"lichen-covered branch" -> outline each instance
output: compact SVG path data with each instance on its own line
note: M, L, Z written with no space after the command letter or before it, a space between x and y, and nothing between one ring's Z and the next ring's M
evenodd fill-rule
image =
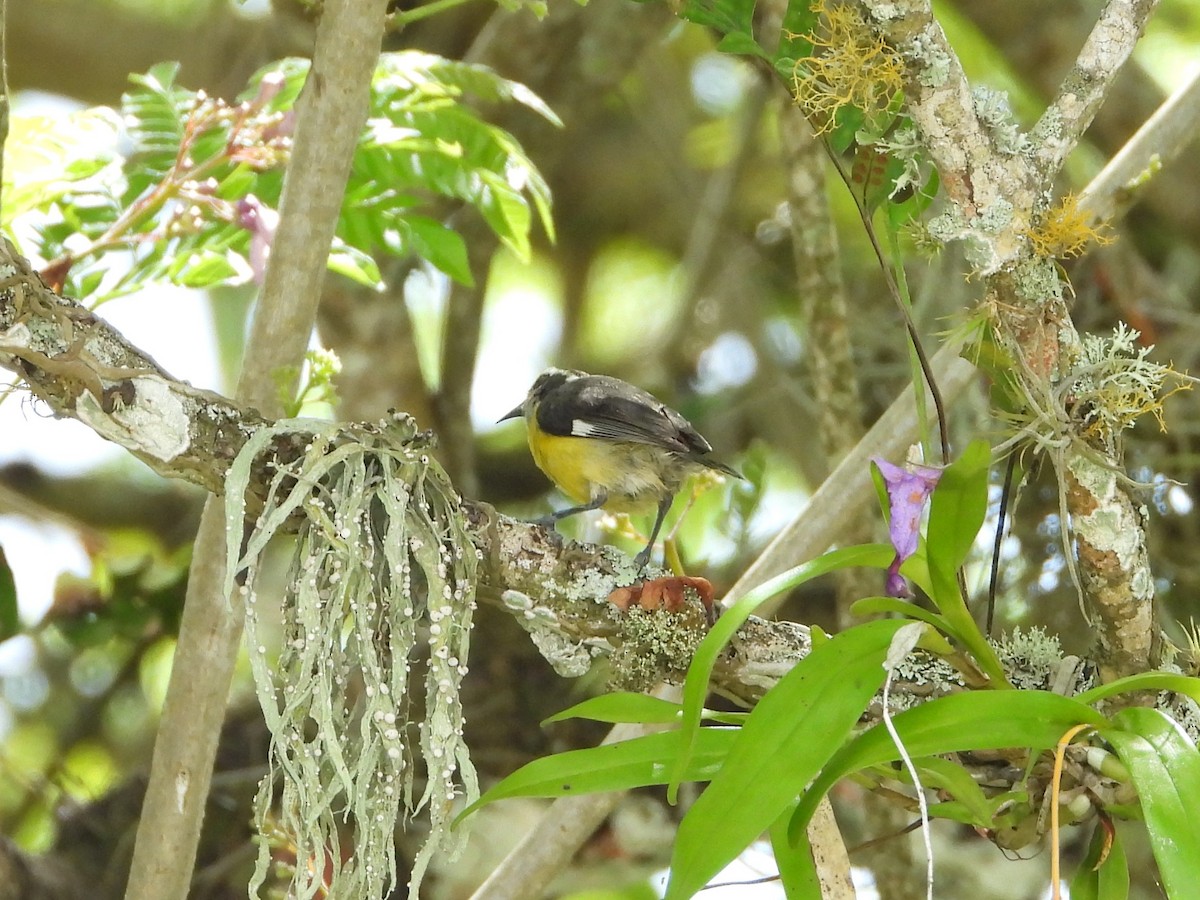
M163 476L185 479L218 493L221 489L224 469L234 457L249 432L262 425L262 417L214 393L197 389L170 377L153 360L129 344L122 335L84 307L51 291L7 240L0 240L0 365L21 376L33 395L44 401L55 415L75 418L130 452Z
M940 239L970 239L982 271L994 271L1015 256L1023 242L1019 234L1028 224L1038 198L1021 142L1004 118L1008 108L997 110L990 96L974 94L955 52L934 15L929 0L861 0L868 20L903 60L906 107L941 178L942 187L954 210L954 218L944 222Z
M1066 157L1076 146L1102 104L1118 71L1131 54L1159 0L1108 0L1093 29L1084 43L1071 70L1065 78L1056 96L1031 132L1032 147L1041 183L1048 185L1061 168Z
M1058 95L1031 135L1021 135L1003 97L987 90L971 91L955 54L925 0L861 0L870 23L904 61L906 107L940 173L950 204L929 226L940 240L965 240L970 261L984 284L984 302L997 344L1009 355L1017 385L1030 407L1029 438L1041 447L1051 448L1076 549L1074 567L1086 610L1098 628L1098 648L1106 678L1151 669L1156 662L1157 640L1144 523L1123 476L1118 429L1096 430L1069 412L1076 396L1068 390L1087 383L1087 352L1070 316L1059 271L1044 232L1071 220L1069 209L1053 222L1053 177L1092 119L1117 69L1128 57L1154 6L1153 0L1113 0L1105 8Z

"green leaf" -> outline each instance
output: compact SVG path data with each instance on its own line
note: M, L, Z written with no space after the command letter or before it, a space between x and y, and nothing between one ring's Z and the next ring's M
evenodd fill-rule
M700 721L712 671L717 659L730 639L759 605L774 596L836 569L863 565L886 570L894 555L890 545L875 544L843 548L832 551L772 578L747 593L722 614L696 649L684 683L682 733L684 750L677 760L668 791L668 798L674 803L677 786L688 763L691 744L700 730Z
M470 268L466 245L461 235L432 218L413 215L402 219L409 229L413 249L417 255L460 283L469 287L475 284Z
M702 26L711 27L723 36L736 33L744 34L752 39L753 31L753 13L756 0L686 0L677 14L682 18Z
M990 449L985 441L973 441L957 461L944 470L932 496L925 544L934 604L996 687L1007 686L1006 676L993 648L984 637L967 608L958 583L957 572L969 554L986 514Z
M626 790L664 783L666 763L678 755L680 744L679 731L664 731L597 747L565 752L531 761L495 785L459 816L460 820L479 807L510 797L556 797L583 794L588 792ZM686 776L687 780L706 781L718 771L740 729L711 727L703 729L697 741Z
M1125 693L1134 693L1144 691L1169 691L1185 695L1200 703L1200 678L1190 677L1176 673L1164 672L1146 672L1124 677L1077 694L1076 699L1084 703L1093 704L1110 697Z
M912 603L893 597L868 597L856 601L850 608L851 614L861 618L887 614L899 615L906 618L918 620L929 624L940 631L952 637L958 636L945 617L917 606Z
M935 789L949 794L962 806L969 816L968 823L981 828L993 828L993 817L998 804L994 798L988 798L972 775L962 766L950 760L935 756L926 756L913 760L924 788ZM892 773L892 777L900 777L907 781L907 768L898 773Z
M68 202L71 193L87 193L103 190L101 179L92 179L113 161L120 121L114 110L100 107L71 113L65 116L41 117L14 116L5 149L3 199L4 221L11 222L14 217L35 210L45 210L55 202Z
M1112 837L1107 856L1101 866L1097 867L1104 849L1106 830L1104 823L1097 823L1087 853L1070 885L1070 900L1128 900L1130 884L1128 862L1115 828L1111 831Z
M930 567L956 571L966 560L986 515L991 450L985 441L977 440L972 442L958 459L944 470L934 490L931 500L927 540Z
M14 576L8 564L2 547L0 547L0 641L4 641L20 632L20 623Z
M1200 773L1200 753L1177 722L1154 708L1131 707L1122 710L1113 717L1112 727L1101 729L1101 734L1111 745L1129 770L1138 793L1152 848L1168 898L1195 897L1195 885L1200 882Z
M134 73L128 77L133 87L122 97L122 111L130 140L135 148L127 198L131 200L143 191L147 185L158 180L174 166L183 137L186 114L193 94L173 84L180 64L172 62L155 65L146 75Z
M357 248L345 243L339 239L335 239L331 248L328 261L329 270L344 276L359 284L378 290L383 286L381 275L374 259Z
M544 720L542 725L578 718L611 723L620 723L669 724L678 720L681 708L678 703L640 693L628 692L616 692L587 699Z
M806 36L812 34L817 22L817 15L813 8L812 0L788 0L787 7L783 18L779 45L774 58L777 68L784 68L785 83L790 83L791 75L797 60L812 56L813 44Z
M789 900L822 900L820 883L810 847L806 840L793 845L787 840L787 825L794 807L794 803L771 825L770 836L773 853L778 867L780 879Z
M717 50L721 52L736 55L743 55L767 58L768 54L757 42L752 35L741 31L728 33L718 42Z
M174 282L185 287L205 288L228 282L240 276L241 271L233 265L227 255L207 249L200 249L194 253L178 255L168 270L169 275Z
M543 721L542 725L577 718L610 723L671 724L679 721L683 710L680 704L644 694L629 692L616 692L591 698L549 717ZM703 719L728 724L741 724L749 713L727 713L705 710Z
M851 628L815 648L758 702L729 751L727 760L681 822L675 842L666 900L689 898L774 822L841 746L884 681L883 664L895 633L908 624L901 620L880 620Z
M1027 747L1035 751L1053 747L1065 731L1078 724L1104 725L1105 719L1098 712L1074 699L1043 691L1002 691L982 690L949 695L930 701L894 716L891 721L911 757L936 755L958 751ZM843 777L867 767L897 760L900 756L892 737L881 722L861 734L832 758L804 794L789 826L791 840L799 839L821 798Z

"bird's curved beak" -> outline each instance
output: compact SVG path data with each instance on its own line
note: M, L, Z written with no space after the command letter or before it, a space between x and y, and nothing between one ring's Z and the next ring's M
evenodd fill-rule
M523 415L523 404L517 406L512 410L496 421L501 422L514 418L519 417Z

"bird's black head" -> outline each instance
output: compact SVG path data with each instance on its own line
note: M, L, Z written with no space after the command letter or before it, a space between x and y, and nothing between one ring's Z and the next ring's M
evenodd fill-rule
M539 375L531 387L524 401L497 421L501 421L527 414L534 408L550 393L568 381L584 376L588 374L580 371L554 368L549 368Z

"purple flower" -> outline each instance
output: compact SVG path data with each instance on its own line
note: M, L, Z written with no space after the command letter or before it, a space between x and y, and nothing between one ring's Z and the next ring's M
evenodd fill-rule
M886 591L889 596L912 598L912 591L898 569L918 549L919 529L922 512L942 473L941 469L919 465L899 466L878 457L872 459L882 475L888 496L890 516L889 537L897 555L887 570Z
M251 233L249 259L254 281L260 286L263 282L267 261L279 218L278 213L273 209L265 205L251 193L236 203L236 211L237 223Z

